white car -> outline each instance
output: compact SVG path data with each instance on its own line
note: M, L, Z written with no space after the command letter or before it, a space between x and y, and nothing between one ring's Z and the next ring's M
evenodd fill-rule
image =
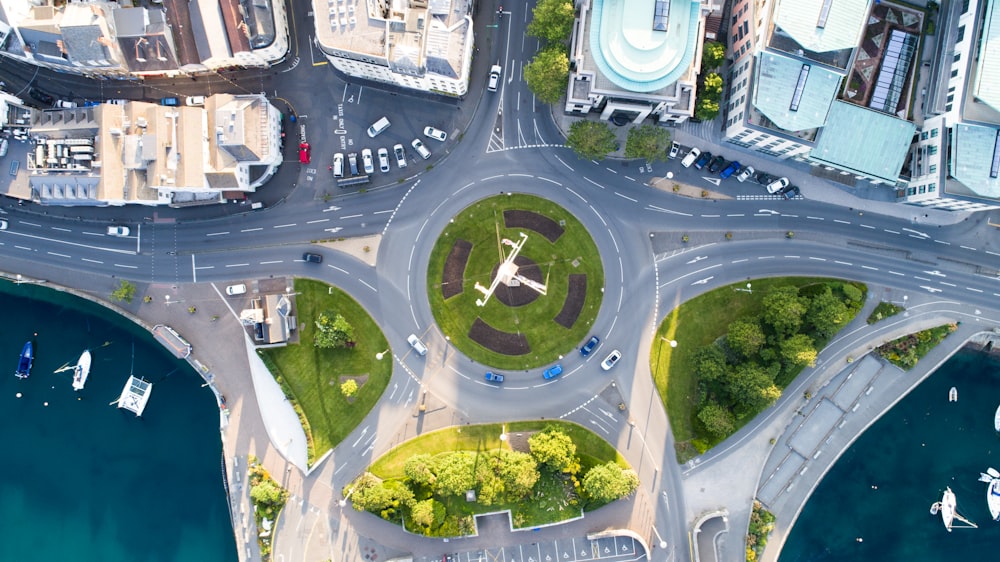
M188 96L185 100L187 106L204 106L205 102L205 96Z
M424 135L428 137L442 142L446 141L447 137L447 133L443 131L427 125L423 131Z
M673 142L669 150L668 155L669 159L675 159L679 154L680 146L677 142Z
M422 142L418 139L414 139L411 143L414 150L425 160L430 158L431 153Z
M77 108L78 106L77 102L62 100L57 100L55 106L58 108Z
M380 170L382 173L386 173L390 171L390 165L389 161L388 152L386 148L383 147L378 149L378 157Z
M6 220L0 219L0 230L7 230L8 228L8 223Z
M333 161L333 174L335 178L342 178L344 175L344 157L342 153L335 153Z
M410 345L418 355L425 356L427 352L427 348L419 338L416 335L412 334L408 336L407 340Z
M774 181L767 185L766 190L771 194L775 194L779 192L789 184L789 180L786 176Z
M616 349L611 352L605 359L601 364L602 370L607 371L611 369L621 358L621 352Z
M130 229L125 226L109 226L106 231L107 235L112 236L125 237L130 234Z
M501 66L497 65L492 65L489 76L488 90L492 92L497 91L499 84L502 70Z
M374 171L374 165L372 151L366 147L362 152L363 169L366 174L372 174Z
M741 183L754 176L756 172L752 166L747 166L740 171L736 178Z
M684 157L681 163L683 167L688 168L693 164L700 155L701 151L696 148L692 148L688 154Z
M247 291L246 285L241 283L227 286L225 290L226 294L230 296L245 294Z
M400 169L407 167L407 162L405 156L405 152L404 148L402 144L395 144L393 147L393 151L396 161L397 165Z

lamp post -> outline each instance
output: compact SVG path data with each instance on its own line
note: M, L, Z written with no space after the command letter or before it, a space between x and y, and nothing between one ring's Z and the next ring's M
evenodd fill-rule
M745 289L743 288L737 288L733 289L736 291L745 292L752 294L752 286L750 282L748 282Z
M375 354L375 356L376 360L381 361L385 355L386 354L391 350L389 349L384 350L386 351L379 352Z

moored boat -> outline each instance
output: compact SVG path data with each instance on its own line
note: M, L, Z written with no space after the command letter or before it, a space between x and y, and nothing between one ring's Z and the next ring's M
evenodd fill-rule
M995 429L996 431L1000 432L1000 407L999 405L995 413L995 417L994 421Z
M16 378L24 379L29 377L33 361L33 346L30 340L24 344L19 360L18 367L15 373Z
M949 532L956 528L977 528L976 524L972 522L958 513L956 496L948 486L943 493L941 501L932 504L930 511L932 515L940 513L945 528Z
M139 377L130 376L125 385L117 402L118 408L125 409L134 412L137 417L141 416L149 399L152 385L153 384Z
M949 402L957 402L958 400L958 392L956 387L952 387L949 391Z
M81 355L74 369L74 373L72 386L75 391L78 391L83 389L87 381L91 365L91 355L89 350L85 350Z

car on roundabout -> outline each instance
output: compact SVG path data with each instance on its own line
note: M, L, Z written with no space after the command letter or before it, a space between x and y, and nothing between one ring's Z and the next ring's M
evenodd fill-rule
M498 384L503 383L504 379L504 375L497 373L492 372L488 370L485 374L485 381Z
M596 348L600 341L598 336L594 335L589 339L585 345L581 347L580 352L582 356L586 357L590 355L592 351Z
M307 252L303 254L303 261L310 263L318 263L316 264L322 263L323 259L322 255L314 253Z
M543 372L543 378L547 380L553 379L557 377L562 374L563 368L561 364L557 364L550 367Z
M617 364L617 362L621 359L622 355L618 349L614 350L602 361L601 366L602 370L608 371Z

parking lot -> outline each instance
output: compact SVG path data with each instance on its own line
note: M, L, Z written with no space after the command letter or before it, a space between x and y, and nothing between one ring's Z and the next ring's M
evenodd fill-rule
M609 537L592 540L584 536L547 541L543 541L525 544L470 551L459 551L444 555L440 558L420 558L421 562L430 562L440 560L447 562L563 562L592 561L627 562L648 559L647 554L641 544L630 537L624 536Z

